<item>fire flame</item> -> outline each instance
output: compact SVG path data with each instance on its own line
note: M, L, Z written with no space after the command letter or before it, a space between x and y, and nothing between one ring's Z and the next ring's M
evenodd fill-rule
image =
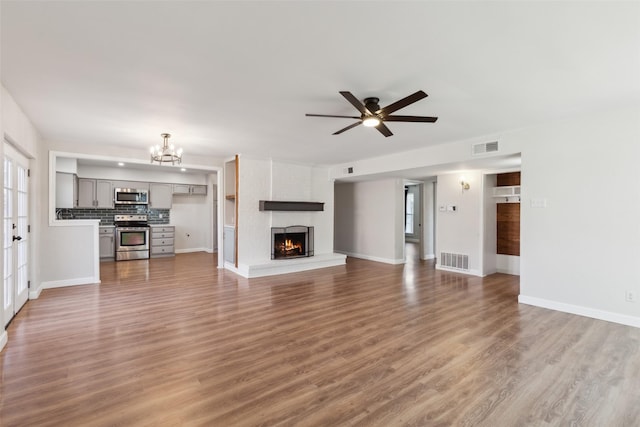
M301 250L302 248L301 244L299 243L295 243L295 245L291 239L285 239L285 250L289 251L294 249L298 249Z

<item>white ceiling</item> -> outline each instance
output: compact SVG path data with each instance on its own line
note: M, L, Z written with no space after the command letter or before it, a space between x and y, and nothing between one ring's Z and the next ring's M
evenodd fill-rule
M640 2L493 2L235 1L120 1L1 1L1 81L46 139L81 144L100 144L145 149L161 142L160 133L173 133L172 141L184 148L186 163L191 155L227 157L236 154L311 164L335 164L500 132L578 115L634 105L640 100ZM358 115L354 108L337 93L347 89L359 98L378 96L382 107L420 89L430 96L396 113L439 116L437 124L389 123L394 136L385 138L375 130L359 126L336 137L330 134L352 122L344 118L306 118L305 113Z

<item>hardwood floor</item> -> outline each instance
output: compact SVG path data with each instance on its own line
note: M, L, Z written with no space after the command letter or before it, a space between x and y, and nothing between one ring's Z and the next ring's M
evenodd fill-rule
M215 255L196 253L162 259L101 264L102 284L45 290L38 300L30 301L9 326L9 342L0 356L0 426L116 426L158 425L217 426L289 425L320 426L437 426L460 425L512 426L535 425L633 426L640 421L640 329L517 304L518 277L498 274L483 279L433 270L432 262L419 261L405 265L389 265L348 258L347 265L308 272L248 280L216 268Z

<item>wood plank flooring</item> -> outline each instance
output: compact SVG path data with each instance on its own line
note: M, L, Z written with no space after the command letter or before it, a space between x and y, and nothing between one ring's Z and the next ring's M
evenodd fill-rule
M518 304L518 277L498 274L483 279L434 270L432 262L416 261L401 265L388 265L349 258L346 266L250 280L216 268L215 254L194 253L171 258L101 264L102 284L45 290L38 300L30 301L9 326L9 343L0 355L0 426L292 426L452 426L636 426L640 421L640 330L610 323Z

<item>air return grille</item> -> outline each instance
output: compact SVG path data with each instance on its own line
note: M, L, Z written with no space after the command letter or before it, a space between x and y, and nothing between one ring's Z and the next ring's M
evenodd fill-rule
M441 252L440 264L442 267L446 267L451 268L468 271L469 269L468 259L468 255L459 254L451 253Z
M499 151L498 150L498 141L494 141L492 142L473 144L472 147L472 154L474 155L478 155L490 153Z

